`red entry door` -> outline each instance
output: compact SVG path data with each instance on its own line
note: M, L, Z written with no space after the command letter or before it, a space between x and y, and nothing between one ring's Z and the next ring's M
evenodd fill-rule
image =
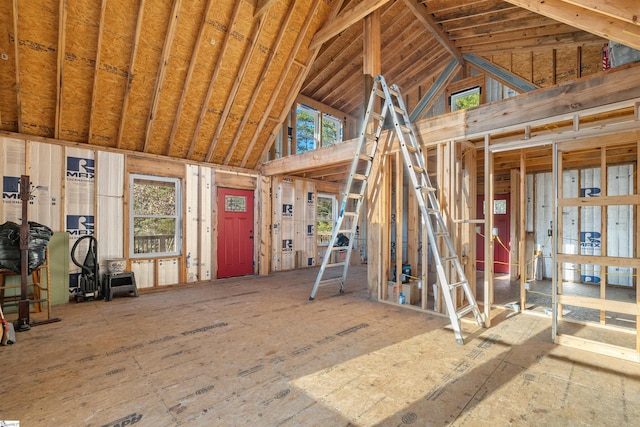
M254 251L253 228L254 223L253 212L253 191L224 188L218 188L218 223L217 256L218 264L217 277L220 278L241 276L253 274L254 270L253 257Z
M505 248L510 248L510 195L508 194L496 194L494 197L494 227L498 228L498 236L500 240L494 240L494 273L510 273L510 252ZM477 255L478 261L477 266L477 270L484 271L484 238L478 235L476 240L477 244ZM477 213L479 219L484 219L485 210L489 208L484 206L484 196L478 196ZM484 226L482 223L480 233L485 236L490 237L492 232L485 233Z

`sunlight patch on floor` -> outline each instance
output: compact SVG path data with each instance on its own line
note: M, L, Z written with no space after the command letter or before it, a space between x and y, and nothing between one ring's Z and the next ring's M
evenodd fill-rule
M459 356L448 357L443 355L442 343L434 346L434 339L442 330L419 335L398 343L292 381L291 383L305 392L312 398L337 412L350 421L359 425L374 425L399 412L408 407L413 403L428 396L449 380L444 373L450 372ZM450 340L449 345L455 345L449 330L445 337Z

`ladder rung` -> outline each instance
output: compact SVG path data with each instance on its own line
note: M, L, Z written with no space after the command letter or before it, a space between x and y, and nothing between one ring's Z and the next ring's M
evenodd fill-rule
M446 262L457 259L459 257L455 256L447 256L443 257L440 257L441 261L445 261Z
M319 287L325 286L342 282L342 278L340 277L336 277L338 278L333 278L321 280L319 283Z
M400 125L400 128L403 133L410 134L411 132L411 128L403 125Z
M350 234L354 231L351 229L343 229L341 230L337 230L337 233L344 233L342 234L348 233ZM350 236L346 236L349 237L350 239Z
M396 97L400 97L400 95L399 91L398 91L392 87L387 88L389 89L390 94L391 94Z
M441 237L447 236L450 234L446 231L437 231L439 232L435 232L435 234L436 236Z
M399 106L394 105L394 110L398 113L404 116L405 112L406 111L402 110Z
M375 90L375 94L380 97L380 98L385 99L385 94L383 90L376 88Z
M457 311L456 312L457 317L460 318L464 317L467 314L473 311L475 307L474 305L468 305L463 308Z
M343 216L355 217L356 216L356 212L345 212L347 211L343 212Z
M367 176L362 174L354 173L352 176L353 178L358 180L365 181L367 178Z
M372 117L380 121L384 120L384 116L383 116L379 113L375 112L371 111L373 112L370 112L371 117Z
M338 267L342 267L346 265L346 263L344 262L340 262L338 263L328 263L326 266L326 268Z
M369 133L365 133L364 136L366 139L371 140L376 140L377 138L378 137L374 134Z
M361 199L362 197L362 195L358 193L349 193L347 197L351 199Z
M418 149L412 145L406 145L407 150L412 153L417 153L418 151Z
M458 287L463 286L468 283L465 279L464 281L455 282L455 283L449 285L449 287L450 289L454 289Z
M360 160L371 162L372 160L372 156L369 155L364 153L359 153L358 156Z
M421 174L424 173L425 170L422 168L418 166L414 165L412 165L412 167L414 170L416 172Z

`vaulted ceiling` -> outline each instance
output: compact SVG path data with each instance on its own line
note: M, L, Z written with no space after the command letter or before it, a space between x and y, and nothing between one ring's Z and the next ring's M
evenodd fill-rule
M415 104L451 60L464 62L463 54L476 54L541 87L556 83L558 78L572 78L599 71L592 66L583 67L577 57L599 51L609 39L640 50L639 8L637 2L584 0L475 0L100 0L7 0L0 3L0 130L102 147L110 147L202 162L255 169L261 165L284 119L299 93L357 118L364 98L363 61L363 17L378 9L380 14L381 72L408 93ZM555 66L548 76L536 76L531 70L536 59L561 63L566 55L575 71L560 74Z

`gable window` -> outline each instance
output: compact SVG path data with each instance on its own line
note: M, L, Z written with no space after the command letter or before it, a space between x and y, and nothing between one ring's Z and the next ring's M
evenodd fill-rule
M335 144L343 141L343 124L340 119L330 114L322 112L302 104L297 104L296 113L296 153L304 153L318 148Z
M322 113L322 135L321 146L329 146L342 141L343 136L342 133L342 121L338 118L326 113Z
M180 180L176 178L168 178L146 175L130 174L130 253L133 257L179 255L181 246L181 194Z
M480 104L480 95L481 91L479 86L471 88L469 88L452 94L450 98L450 107L452 112L454 111L467 109L481 105Z
M296 153L302 153L313 150L317 147L320 137L319 133L320 129L320 116L318 111L314 109L298 103L298 106L296 112Z

